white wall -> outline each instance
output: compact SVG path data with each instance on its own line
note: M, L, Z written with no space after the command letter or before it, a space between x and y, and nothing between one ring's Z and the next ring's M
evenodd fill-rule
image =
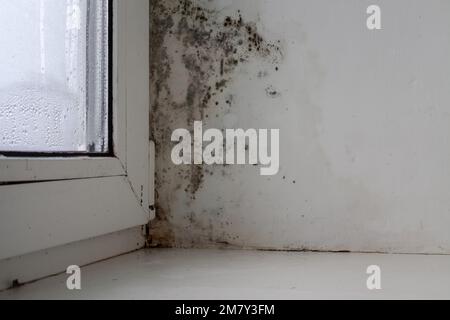
M219 91L200 109L201 95L192 95L193 90L204 90L198 85L212 84L221 79L218 69L223 52L209 43L190 41L189 27L178 28L182 11L166 14L159 1L154 1L153 14L152 82L155 138L159 148L158 166L158 220L154 224L154 243L163 245L198 246L229 243L236 246L283 249L294 249L450 253L450 2L434 0L368 1L266 0L216 0L195 2L208 9L206 26L192 21L191 27L221 33L225 17L241 11L244 21L254 25L268 44L277 44L281 49L262 56L247 52L248 58L224 76L228 81L223 93ZM192 128L192 120L203 120L206 127L229 128L279 128L281 132L281 171L276 177L261 177L258 168L250 166L176 167L170 163L170 133L175 128ZM366 27L366 8L371 4L379 4L382 10L382 31L369 31ZM212 60L200 64L201 69L188 66L182 58L194 50L208 54ZM274 97L267 95L266 89L278 91ZM175 1L168 0L163 8ZM231 106L226 105L225 100L231 100Z

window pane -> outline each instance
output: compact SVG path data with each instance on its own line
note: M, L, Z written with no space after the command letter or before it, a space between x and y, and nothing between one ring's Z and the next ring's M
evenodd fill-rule
M108 0L0 0L0 98L0 150L16 152L108 152Z

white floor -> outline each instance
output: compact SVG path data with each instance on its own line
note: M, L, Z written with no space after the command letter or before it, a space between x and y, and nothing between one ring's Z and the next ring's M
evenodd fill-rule
M311 253L264 252L258 251L156 249L140 251L83 268L82 273L82 291L67 291L66 286L67 274L53 277L12 290L1 292L0 299L317 299L404 299L450 299L450 256L402 255ZM367 275L366 270L369 265L378 265L381 269L381 281L382 289L378 291L369 291L366 286Z

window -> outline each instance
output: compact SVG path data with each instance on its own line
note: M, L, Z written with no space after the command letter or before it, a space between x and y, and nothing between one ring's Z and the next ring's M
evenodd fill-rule
M0 0L0 130L0 260L144 225L153 217L153 197L154 147L150 139L149 116L149 1L144 0Z
M0 5L0 38L2 69L0 76L0 151L4 152L77 153L107 153L111 147L109 137L108 60L109 56L108 43L108 0L1 0Z

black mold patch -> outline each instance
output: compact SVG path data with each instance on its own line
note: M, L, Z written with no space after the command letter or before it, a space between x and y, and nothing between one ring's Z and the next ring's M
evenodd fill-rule
M266 93L268 97L273 98L277 98L281 96L281 93L272 86L270 86L266 88Z
M175 244L174 233L170 224L170 208L176 190L184 190L191 201L195 200L197 192L203 187L205 175L211 176L213 171L206 171L207 167L199 166L174 166L171 160L171 150L174 144L171 140L172 132L179 128L193 129L193 121L203 121L206 125L210 118L219 119L233 108L239 107L231 93L227 92L237 70L253 59L259 59L265 61L268 70L276 70L282 58L282 52L278 42L268 42L257 30L256 23L245 20L240 11L225 17L216 11L204 8L191 0L176 1L172 0L151 0L151 21L150 64L152 113L150 118L152 139L156 145L156 187L157 191L156 208L159 212L153 229L159 228L165 232L154 232L152 239L155 245L169 246ZM181 70L187 76L185 83L178 79L174 72ZM172 88L174 83L184 88L182 96Z

